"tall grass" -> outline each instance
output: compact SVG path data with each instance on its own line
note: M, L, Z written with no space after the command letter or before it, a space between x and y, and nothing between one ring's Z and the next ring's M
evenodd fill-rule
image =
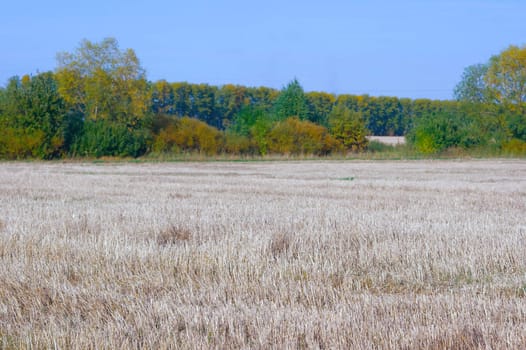
M351 348L410 348L454 348L526 348L526 223L526 161L494 160L490 161L310 162L87 164L83 163L0 163L0 344L1 348Z

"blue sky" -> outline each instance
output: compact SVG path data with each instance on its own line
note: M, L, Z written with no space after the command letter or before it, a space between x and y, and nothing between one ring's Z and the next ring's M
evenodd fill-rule
M0 15L0 84L4 85L10 76L54 70L57 51L74 51L82 39L99 41L106 37L116 37L122 49L133 48L151 80L184 81L217 85L229 83L280 88L296 76L306 91L397 96L415 98L449 99L466 66L487 61L491 55L498 53L511 44L526 45L526 0L392 1L345 1L335 0L313 1L284 0L250 1L235 0L217 1L112 0L81 2L57 0L41 1L5 1Z

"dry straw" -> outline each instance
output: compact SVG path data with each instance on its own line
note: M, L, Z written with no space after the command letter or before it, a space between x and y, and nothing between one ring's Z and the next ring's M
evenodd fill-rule
M4 225L0 237L0 348L130 349L135 348L245 348L456 349L526 349L526 251L524 225L526 186L526 161L517 160L488 161L185 163L154 164L4 163L0 168L0 211Z

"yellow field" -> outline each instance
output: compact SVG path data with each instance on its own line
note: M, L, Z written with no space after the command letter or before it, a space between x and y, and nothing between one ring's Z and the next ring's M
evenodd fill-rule
M0 163L0 348L344 348L361 349L526 348L526 160L494 160L490 161L301 162L112 164L52 163Z

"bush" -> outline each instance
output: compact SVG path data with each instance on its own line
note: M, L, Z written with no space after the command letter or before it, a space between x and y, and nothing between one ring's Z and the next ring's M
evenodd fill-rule
M10 127L6 128L0 128L0 157L7 159L20 159L38 157L40 156L40 150L39 148L43 143L45 136L44 132L40 130L32 131L27 129L13 128Z
M373 140L368 142L366 149L367 151L376 153L377 152L383 152L390 151L394 149L394 146L383 143L378 141Z
M231 132L226 131L225 138L224 151L229 154L242 155L253 155L258 153L258 147L249 137Z
M130 157L139 157L147 152L150 139L149 131L142 129L132 129L124 125L101 120L97 121L85 121L81 134L73 142L70 152L72 156L79 156L98 157L107 156Z
M513 155L526 155L526 142L515 138L514 138L509 141L503 144L502 149L502 151L508 154Z
M283 121L276 123L269 133L268 138L268 143L269 151L273 153L288 154L302 154L325 155L340 149L340 143L331 136L326 128L320 126L308 121L301 121L296 117L292 117Z
M471 117L461 113L440 112L435 114L425 115L415 121L415 127L407 136L408 143L414 146L418 152L425 154L434 154L439 153L450 148L457 148L466 149L478 146L483 142L477 122Z
M203 122L193 118L184 117L179 119L174 119L166 128L162 129L156 137L154 143L154 151L159 152L190 152L194 151L210 155L219 154L223 149L224 141L222 133L215 128Z

